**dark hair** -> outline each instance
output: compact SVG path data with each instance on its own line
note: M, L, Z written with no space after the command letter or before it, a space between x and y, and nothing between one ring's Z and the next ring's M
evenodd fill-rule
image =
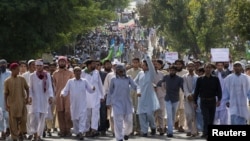
M204 73L205 71L204 67L200 67L199 66L198 71Z
M162 65L163 65L163 60L159 59L157 59L156 62Z
M102 64L103 63L99 60L95 60L95 62L100 64L101 66Z
M176 66L175 65L171 65L170 67L169 65L169 70L172 69L177 70Z
M140 62L140 59L136 57L137 58L133 58L132 61L136 61Z
M50 61L49 66L55 66L56 67L57 66L56 62L51 62Z
M174 64L178 63L179 62L184 66L185 65L183 60L179 59L177 60L176 60Z
M103 66L104 65L107 63L108 63L112 64L110 60L106 60L103 62Z
M209 62L208 62L204 64L204 69L206 66L210 66L209 65L213 68L214 68L214 64L213 64Z
M91 59L87 59L85 62L86 66L90 65L92 62L96 62L95 61Z

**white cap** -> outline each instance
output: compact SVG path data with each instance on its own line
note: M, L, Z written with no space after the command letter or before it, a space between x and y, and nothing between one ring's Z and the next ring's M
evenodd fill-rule
M36 60L35 63L35 65L43 65L43 64L42 60Z
M34 59L30 59L28 62L28 65L31 65L29 64L35 61Z

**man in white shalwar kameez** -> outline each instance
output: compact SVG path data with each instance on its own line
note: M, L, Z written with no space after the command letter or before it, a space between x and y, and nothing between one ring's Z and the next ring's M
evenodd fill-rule
M50 103L51 104L53 100L53 92L51 78L49 73L44 71L43 68L43 62L40 60L36 60L35 63L36 67L36 71L30 75L30 96L32 100L32 103L30 108L31 120L31 131L34 135L34 140L40 140L40 138L43 133L45 126L45 120L48 113L48 108Z
M225 91L226 93L227 105L229 108L231 123L231 125L246 125L250 115L248 109L248 102L250 99L250 77L242 73L242 66L241 62L237 61L233 64L234 72L225 78L224 84Z
M28 71L21 75L25 78L25 79L28 85L30 86L30 78L31 74L35 71L35 60L32 59L28 61ZM30 127L31 127L31 122L30 118L31 116L30 112L31 114L30 109L31 105L27 104L26 106L27 110L27 123L26 121L27 131L28 139L32 139L32 135Z
M195 64L193 62L189 62L188 61L187 66L188 73L183 75L183 81L184 99L185 113L187 128L187 132L186 136L191 136L193 137L198 135L197 132L198 132L197 128L196 111L194 107L194 103L193 96L196 85L196 80L197 82L198 75L194 73L195 68Z
M166 109L165 102L166 88L163 83L163 86L159 87L155 87L156 91L156 94L159 101L160 107L155 113L155 117L156 125L158 129L157 129L160 135L164 135L166 126L166 118L165 120L166 114ZM162 70L163 65L163 61L158 59L158 60L155 61L154 66L155 64L156 74L154 80L154 85L156 86L159 81L164 77L164 72Z
M113 110L114 121L115 135L117 141L122 141L124 137L124 140L128 140L129 136L132 132L133 124L133 118L132 114L133 112L133 108L132 99L130 93L130 89L132 89L136 90L136 85L134 81L129 77L127 77L125 71L125 67L121 65L117 65L116 68L116 77L112 78L111 81L109 92L107 96L107 100L106 103L108 107L112 106Z
M225 95L224 88L224 80L227 76L228 75L230 74L228 73L224 70L224 63L222 62L216 62L216 70L214 71L214 75L216 75L219 79L221 85L222 91L222 97L220 106L216 107L215 117L214 120L214 124L224 125L228 125L229 124L229 120L228 109L226 105Z
M102 81L98 70L94 69L96 68L95 62L96 63L94 60L87 60L85 63L87 67L87 68L82 71L81 77L87 79L91 84L95 86L95 91L93 94L89 94L88 91L86 96L87 100L87 115L86 124L86 128L92 131L87 133L89 134L85 136L96 136L97 134L98 127L100 115L100 104L104 99L104 93ZM90 129L91 127L91 130Z
M143 61L142 66L143 71L139 72L135 79L134 80L136 83L138 87L137 89L138 101L138 105L137 114L139 114L139 119L141 131L141 133L143 137L147 137L148 135L148 129L150 125L151 130L151 134L154 135L156 134L156 126L155 122L154 113L156 110L160 108L158 99L154 90L153 84L153 80L156 74L156 72L152 62L148 55L145 54L144 56L145 60Z
M2 114L2 119L0 121L0 128L1 136L0 140L5 140L7 136L8 137L10 133L9 126L9 114L7 110L6 112L4 97L4 82L7 78L11 76L11 70L10 72L7 68L7 61L5 59L1 59L0 62L0 107L2 111L1 110Z
M95 89L95 87L91 86L87 80L83 78L81 78L81 68L79 67L75 67L74 70L75 78L69 79L65 86L61 92L61 96L65 96L64 97L70 94L70 102L71 100L70 106L71 114L71 118L73 122L73 129L76 135L78 135L79 139L82 140L84 139L83 134L84 133L89 129L86 128L87 108L87 96L86 91L90 92L88 93L93 93Z
M112 66L113 68L112 72L108 73L104 81L104 86L103 84L104 90L105 95L107 95L109 92L111 80L113 78L116 76L115 72L115 68L118 63L119 65L119 62L112 62ZM114 126L113 115L111 114L112 112L112 107L111 107L107 109L107 114L109 121L110 127L113 134L114 136Z

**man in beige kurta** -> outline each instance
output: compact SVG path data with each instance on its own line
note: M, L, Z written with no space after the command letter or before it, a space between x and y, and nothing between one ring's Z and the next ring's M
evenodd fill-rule
M185 121L184 103L184 93L180 88L179 93L180 97L179 102L179 106L176 114L175 121L175 126L179 132L184 132L185 123L186 119ZM183 77L184 73L185 74L189 72L185 69L184 70L184 65L185 65L183 60L177 60L176 59L175 64L177 68L176 76L177 75L181 77Z
M62 137L69 136L71 136L71 132L70 130L72 127L71 115L70 110L70 102L69 95L65 97L60 97L60 95L62 90L65 86L68 80L74 77L74 73L66 69L67 58L62 56L58 58L58 62L59 68L53 74L53 83L56 96L56 108L58 121L59 125L60 133L59 135Z
M32 101L27 99L29 99L29 87L24 77L18 75L19 73L19 65L16 63L12 63L10 66L11 72L11 76L6 79L4 83L4 92L6 109L9 113L9 122L12 140L18 140L18 137L21 141L23 138L25 132L26 134L26 125L27 113L26 104L27 102L31 102Z

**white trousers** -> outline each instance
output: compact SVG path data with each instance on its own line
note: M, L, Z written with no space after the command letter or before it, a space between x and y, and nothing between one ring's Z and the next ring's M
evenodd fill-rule
M31 113L30 116L30 122L31 120L30 126L31 132L32 134L37 133L38 136L42 136L45 126L45 119L47 115L48 114L42 113Z
M88 132L90 129L90 128L96 130L98 129L100 115L100 111L99 109L101 108L97 107L99 108L87 108L87 113L86 124L86 128Z
M86 127L85 129L86 121L86 115L82 116L78 118L80 119L72 120L73 124L73 130L76 135L80 133L83 133L87 131Z
M114 117L114 128L115 136L116 140L123 140L125 134L126 135L130 135L128 134L132 133L133 125L133 117L132 113L130 114L114 114L113 119Z
M186 99L184 103L185 109L185 113L187 128L187 132L189 132L193 134L196 134L197 132L197 123L196 116L196 112L194 108L194 103L187 100Z

